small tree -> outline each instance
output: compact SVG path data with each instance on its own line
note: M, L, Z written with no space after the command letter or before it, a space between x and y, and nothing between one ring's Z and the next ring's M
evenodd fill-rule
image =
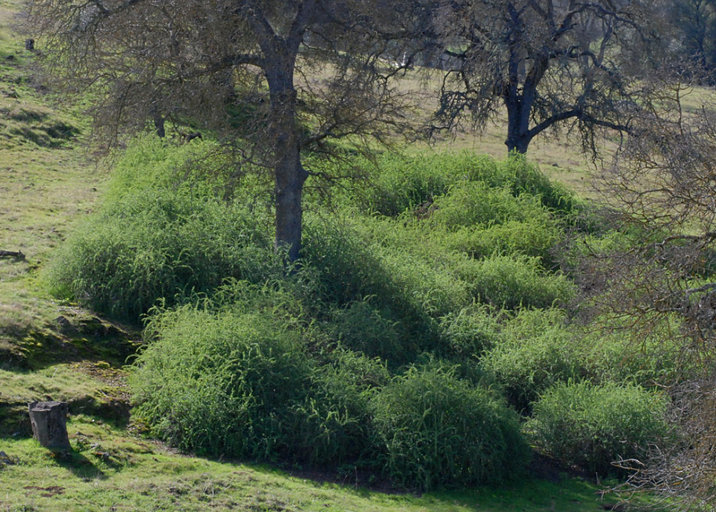
M143 126L150 118L161 135L165 117L212 126L233 126L232 136L243 135L242 152L254 162L272 169L275 185L276 247L287 249L291 261L299 256L302 225L302 191L310 172L302 164L302 154L309 150L326 150L329 139L351 136L354 142L368 133L381 138L386 127L401 123L404 97L391 86L391 80L401 69L391 64L418 20L419 2L370 0L274 0L270 1L190 0L35 0L28 3L29 26L47 36L48 62L57 75L80 87L91 89L98 100L95 119L115 136L120 126Z
M505 143L509 151L526 152L531 141L545 130L557 128L562 122L571 121L581 134L584 146L594 150L594 132L600 128L629 131L633 111L649 97L640 92L632 56L646 58L647 54L638 52L645 41L644 35L647 22L640 14L641 2L604 0L455 0L441 2L435 17L435 25L448 55L448 70L442 85L440 106L437 115L441 129L456 126L468 112L475 127L482 127L504 107L507 112L507 137Z

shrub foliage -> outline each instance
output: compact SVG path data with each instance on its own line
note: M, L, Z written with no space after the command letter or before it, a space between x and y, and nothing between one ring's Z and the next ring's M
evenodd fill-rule
M528 425L534 441L543 451L569 465L578 465L590 471L605 475L616 471L612 463L620 459L643 458L652 444L659 444L667 440L669 429L665 418L666 400L663 395L647 391L638 386L609 383L597 387L583 381L582 383L560 383L549 389L534 406L533 416Z
M579 230L580 203L519 156L502 162L465 153L408 157L383 155L370 163L356 156L349 166L371 168L372 178L365 187L346 187L329 208L318 193L307 192L304 250L299 266L287 270L271 244L270 188L261 174L232 171L227 159L211 141L175 146L147 137L137 140L119 159L102 208L74 232L56 258L48 278L57 293L114 316L135 321L147 314L146 346L137 359L130 381L136 413L156 435L185 450L211 455L380 471L396 483L415 490L501 482L520 470L529 451L521 435L517 411L529 415L531 403L544 393L529 424L535 443L544 451L567 462L606 472L611 457L640 455L645 444L666 432L659 416L665 401L634 386L565 385L571 379L595 375L620 349L608 339L598 352L570 324L566 307L578 293L575 283L558 269L554 248L565 243L567 225ZM571 271L579 264L577 250L566 260ZM599 244L599 229L591 229L590 240Z
M397 377L373 399L376 431L387 452L385 467L392 479L405 485L428 489L443 486L457 487L504 481L520 471L528 452L520 433L518 416L487 390L473 387L465 381L456 378L452 370L434 366L426 368L411 368L403 375Z

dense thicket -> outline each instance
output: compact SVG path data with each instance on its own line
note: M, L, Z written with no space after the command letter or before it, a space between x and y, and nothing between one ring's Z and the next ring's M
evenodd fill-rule
M359 189L346 188L327 204L319 193L310 196L306 227L305 258L288 274L272 249L270 197L266 183L250 177L238 182L210 169L222 169L222 155L209 140L175 147L147 136L135 141L120 160L103 207L66 242L49 276L56 290L103 311L130 320L148 313L146 341L131 379L136 419L145 421L154 434L183 449L213 455L296 463L326 468L353 467L377 472L406 487L423 489L497 482L521 473L529 451L519 427L519 414L530 416L535 401L555 386L574 381L622 381L632 378L615 371L604 377L616 357L637 352L624 336L617 339L591 334L574 316L573 301L580 293L571 264L560 270L561 263L579 259L579 248L561 256L556 248L574 246L574 234L608 245L616 235L582 220L588 206L550 182L521 156L501 162L468 154L381 155L373 162L356 157L351 164L369 170L375 178ZM621 428L613 414L598 417L600 432ZM661 373L654 364L636 381L648 388ZM607 448L597 470L607 473L609 459L623 454ZM618 402L622 387L606 387L603 393ZM574 434L585 443L593 431L586 429ZM645 358L635 354L634 360L655 362L663 352ZM588 462L554 453L569 464ZM650 439L648 431L633 444Z
M680 0L673 2L664 2L673 32L673 46L675 51L682 59L682 64L687 71L695 72L696 78L713 85L716 78L715 69L716 71L716 3L712 0Z
M716 123L713 106L705 96L703 107L689 113L685 113L680 101L681 95L689 91L689 87L680 86L671 88L671 97L663 97L665 113L651 117L649 125L639 136L629 140L615 164L602 174L607 199L619 210L620 230L633 233L629 248L618 247L592 261L591 272L601 284L593 290L602 309L613 321L638 327L651 346L680 347L677 368L681 373L668 384L676 402L672 410L687 440L670 451L656 452L646 469L637 473L634 481L658 488L663 494L684 496L696 503L713 503L716 499L716 489L713 485L716 474L715 384L716 326L716 284L714 280L715 221Z
M75 87L88 87L100 125L144 127L150 119L162 138L166 119L233 141L239 169L210 141L179 147L141 137L122 158L103 208L71 238L49 274L56 293L126 320L148 319L147 342L131 378L137 413L155 433L183 449L214 455L379 471L402 486L420 488L493 482L518 473L527 452L517 417L540 451L565 463L607 475L614 459L646 457L648 444L671 442L664 416L670 390L685 436L674 452L654 449L665 461L651 479L667 490L700 485L694 496L713 497L714 419L699 413L713 403L714 251L713 158L714 118L706 108L688 113L662 91L685 92L666 79L672 70L709 81L714 62L714 4L711 0L650 1L455 0L447 1L232 1L38 0L27 5L51 63ZM518 156L501 163L469 155L357 156L369 133L385 143L405 127L408 93L392 81L419 58L445 71L435 129L456 127L468 112L477 128L506 109L508 150L524 154L533 138L566 122L596 156L595 129L615 130L630 136L607 184L630 225L616 230ZM349 174L373 177L360 193L349 187L329 201L303 186L310 175L335 178ZM673 52L683 57L680 64L663 65ZM593 307L600 299L612 315ZM647 78L643 65L659 70ZM272 184L260 177L270 168Z

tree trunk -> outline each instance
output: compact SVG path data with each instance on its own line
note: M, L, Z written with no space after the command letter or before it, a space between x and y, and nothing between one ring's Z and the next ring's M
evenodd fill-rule
M29 404L29 414L33 433L33 437L39 441L41 445L54 451L67 451L71 450L66 427L66 418L68 410L67 404L63 402L34 402Z
M151 108L151 115L154 123L155 129L157 136L161 138L165 138L166 134L165 127L165 121L163 115L155 108Z
M507 135L507 140L505 140L505 144L507 147L507 152L510 153L514 151L523 155L526 153L532 139L525 133L520 128L518 123L513 123L510 118L511 118L508 112Z
M278 135L278 147L279 151L275 168L276 224L275 246L278 250L287 249L290 262L296 261L300 255L302 232L302 195L303 187L307 174L301 165L299 147L296 141L289 139L296 139L287 133ZM284 137L290 140L280 140Z
M530 107L525 105L522 98L509 98L505 99L508 115L508 131L505 143L508 149L508 153L516 152L522 154L526 154L531 138L529 131L529 111Z
M523 137L519 135L514 135L510 134L505 142L508 149L508 153L510 154L514 152L521 154L526 154L530 141L528 138Z
M304 183L308 175L301 163L299 134L296 119L296 92L293 86L292 71L286 71L268 75L271 104L272 126L271 135L274 139L274 158L276 217L275 222L275 246L277 250L287 250L289 262L298 260L301 248L302 226L302 193Z

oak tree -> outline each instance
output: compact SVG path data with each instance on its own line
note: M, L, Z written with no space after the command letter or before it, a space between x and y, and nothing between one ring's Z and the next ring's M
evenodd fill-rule
M629 0L441 0L435 15L435 24L449 59L446 63L447 71L442 86L441 101L437 116L440 128L450 128L469 118L475 126L482 127L504 108L507 113L507 135L505 143L509 151L526 152L531 141L540 134L568 122L581 133L583 145L594 150L594 133L601 128L629 131L633 111L649 99L642 93L636 72L637 62L648 57L641 49L649 38L646 30L654 20L648 21L641 2Z
M121 126L143 126L151 119L161 135L165 118L234 128L232 137L242 137L243 153L252 161L273 171L276 247L286 249L291 260L298 258L301 245L303 188L311 170L304 168L302 156L307 151L323 151L330 140L346 136L355 142L369 134L380 137L403 120L404 96L393 87L391 80L411 59L396 64L395 56L407 54L402 46L420 23L419 2L372 0L35 0L28 3L28 25L45 37L45 53L56 74L76 87L89 88L97 102L96 119L113 133Z

